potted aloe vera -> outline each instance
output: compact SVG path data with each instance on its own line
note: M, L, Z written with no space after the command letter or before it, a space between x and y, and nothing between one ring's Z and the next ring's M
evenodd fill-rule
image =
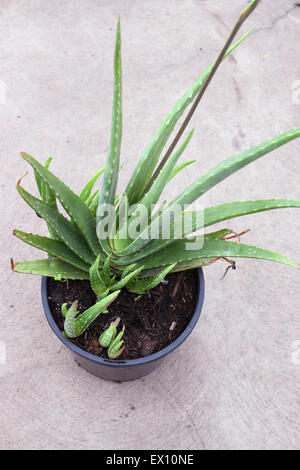
M237 42L233 42L241 26L260 1L254 0L242 13L216 61L207 69L178 102L161 125L137 164L123 194L117 194L122 132L122 81L120 25L118 20L114 61L114 90L112 124L110 147L105 167L97 171L77 195L49 170L50 158L44 166L25 152L21 156L33 168L40 198L34 196L21 187L21 178L17 184L17 190L26 203L48 224L49 237L14 230L14 235L25 242L47 253L44 259L11 263L14 272L42 275L42 300L48 322L59 339L72 351L80 365L102 378L117 380L129 380L143 376L159 365L163 358L183 342L193 329L200 315L204 297L204 280L202 268L222 259L228 261L228 267L235 267L234 258L259 258L283 263L299 269L297 263L281 255L268 250L240 243L240 235L227 228L216 231L209 229L214 224L240 216L279 208L300 207L300 201L284 199L256 200L227 203L212 207L191 210L186 209L211 188L243 167L300 136L300 128L294 128L260 144L231 156L196 179L171 202L161 200L164 189L174 176L192 162L177 163L192 137L193 129L184 134L193 114L215 73L222 63L246 38L251 30ZM190 104L190 109L183 123L169 146L165 148L175 126ZM100 189L94 186L103 173ZM59 209L58 200L64 209L64 214Z

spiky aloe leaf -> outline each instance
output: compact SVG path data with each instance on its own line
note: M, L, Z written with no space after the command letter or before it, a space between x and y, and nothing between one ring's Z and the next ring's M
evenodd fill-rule
M88 264L93 264L95 257L89 248L79 229L75 226L61 214L59 213L57 209L49 206L42 201L34 197L18 184L17 189L22 198L48 223L58 235L61 240L75 253Z
M117 327L120 321L120 317L118 317L115 321L111 322L110 326L100 335L99 339L99 343L101 347L108 348L112 342L115 338L117 333Z
M64 307L65 315L64 328L64 332L66 337L73 338L77 336L76 333L76 329L75 318L78 313L77 308L78 310L78 300L74 301L71 306L66 312Z
M99 255L94 263L91 267L89 272L90 276L91 287L97 296L98 297L100 297L107 294L108 293L108 289L103 280L99 272L100 255Z
M157 178L147 193L143 197L140 202L140 203L145 211L145 215L144 220L139 221L141 227L145 227L148 223L148 216L151 211L152 206L156 204L160 197L168 181L172 171L174 167L190 141L194 131L194 128L188 135L180 147L174 153L170 158L166 165L161 171ZM122 240L114 239L114 247L116 251L120 250L122 251L126 246L130 244L131 240L129 239L120 239ZM133 220L139 213L139 208L130 216L128 223L129 225Z
M176 261L177 263L191 261L197 259L211 259L219 257L224 257L253 258L264 259L282 263L293 267L300 268L298 263L295 262L286 257L271 251L253 246L222 240L209 239L205 238L203 248L194 250L187 250L185 245L188 240L189 239L177 241L167 247L163 250L142 260L145 269L151 269L168 265Z
M134 171L126 189L126 193L128 197L129 205L136 203L140 200L144 193L144 191L150 180L159 159L159 157L176 124L186 109L193 101L204 85L216 62L213 62L210 66L190 88L178 102L167 116L157 131L149 145L140 160ZM225 54L224 59L228 57L247 37L253 29L252 27L243 37L231 46Z
M31 156L22 151L21 156L28 162L55 194L66 211L70 216L81 232L86 240L90 248L95 255L98 255L100 248L96 235L96 222L89 209L81 198L71 191L63 182Z
M162 282L162 281L170 271L172 271L175 267L177 263L178 262L174 262L174 263L164 269L157 275L153 277L146 279L137 279L127 285L128 290L135 293L140 294L146 291L155 287Z
M226 220L242 216L256 213L266 211L283 208L300 208L300 200L278 199L267 199L265 200L258 200L242 201L224 204L204 209L204 224L206 227L217 223Z
M99 195L99 190L96 190L95 192L88 197L85 201L86 205L90 208L91 205L96 198L98 201Z
M55 194L44 181L40 178L39 174L35 171L34 172L35 178L38 189L41 197L44 202L52 207L57 207L56 197ZM52 238L57 239L59 238L55 232L48 223L48 229L49 233ZM52 157L49 157L46 161L44 165L46 169L49 169L50 164L52 160Z
M124 334L124 326L123 329L111 343L108 349L108 357L111 359L115 359L120 356L123 351L125 348L125 346L122 347L122 346L124 342L122 339L122 338Z
M232 232L232 231L233 230L225 228L227 229L222 229L217 231L206 234L205 233L205 238L206 240L211 239L222 239L228 235L233 233Z
M93 321L95 321L98 316L105 311L108 306L116 299L120 292L121 291L116 291L101 300L81 314L75 318L74 311L74 307L69 316L69 311L67 314L64 327L66 335L71 338L77 337L84 333Z
M258 159L278 148L299 137L300 137L300 128L294 128L275 137L263 143L235 154L214 167L194 182L180 195L171 203L171 205L178 204L182 206L190 204L210 189L220 182L237 171Z
M63 303L65 304L62 304L61 308L61 312L64 318L66 318L67 312L68 312L67 303Z
M178 262L171 272L176 272L189 269L192 269L210 264L212 258L204 259L200 259ZM231 229L222 229L217 231L206 234L205 235L206 240L212 239L221 240L227 236L233 233ZM160 273L162 268L158 267L159 268L146 269L140 274L140 278L147 278L151 277Z
M109 285L111 280L110 269L110 263L111 255L110 255L106 257L103 267L102 272L102 276L101 276L105 284L105 285Z
M13 233L16 237L28 244L48 253L50 255L60 259L84 271L89 271L90 266L77 256L73 251L68 248L64 242L63 242L46 237L17 230L14 230Z
M113 345L115 346L111 347L110 345L108 352L108 355L109 359L116 359L121 355L124 350L126 346L122 344L125 342L122 339L121 341Z
M300 208L300 201L296 200L282 199L267 199L265 200L259 200L241 201L223 204L217 206L206 208L204 209L203 218L198 216L196 211L191 211L190 213L192 222L191 228L182 234L186 236L203 228L202 224L197 222L203 220L204 226L204 228L222 221L231 219L260 212L283 208ZM162 241L161 246L158 242L155 247L149 247L149 249L152 249L156 251L161 248L168 245ZM171 222L171 232L175 230L176 232L176 220ZM146 247L145 254L150 252ZM186 216L189 212L185 212Z
M149 212L152 204L156 204L159 199L161 195L178 160L186 148L192 137L194 130L194 128L189 134L177 151L176 150L160 173L148 192L147 192L140 201Z
M90 212L92 213L93 217L97 218L96 217L98 205L99 195L99 191L97 191L93 199L89 205Z
M55 194L49 187L40 177L36 170L34 170L34 173L37 186L41 197L44 202L53 207L57 207L56 198ZM48 170L53 157L49 157L46 161L44 165L44 166Z
M179 272L197 268L202 267L208 266L213 262L217 260L214 258L201 258L199 259L189 260L177 263L175 267L172 272Z
M57 277L61 276L61 278L65 279L86 280L90 278L88 273L73 266L59 259L52 259L50 258L48 259L28 260L16 263L15 265L12 261L12 267L13 271L21 273L32 274L50 277Z
M114 92L113 105L112 122L110 146L105 168L100 194L97 215L97 233L99 241L103 250L108 254L110 253L110 249L109 242L107 238L103 240L99 233L98 226L99 228L102 218L102 205L109 204L113 205L115 201L119 170L120 162L120 155L122 135L122 76L121 53L121 44L120 21L118 19L116 38L114 61Z
M182 193L170 203L160 216L161 221L165 218L169 218L169 215L175 207L181 207L182 209L193 202L214 186L245 166L300 136L300 128L296 128L279 135L263 143L235 154L219 164L200 177L193 183ZM150 242L152 246L144 249L143 254L147 256L152 253L173 242L174 238L167 240L157 240L151 241L151 236L158 239L161 238L161 228L163 224L160 225L155 223L155 226L151 225L134 240L129 246L119 253L120 256L130 255L132 263L141 258L138 252L136 257L132 255L140 250Z
M129 265L128 265L122 269L122 278L124 278L129 273L135 269L137 265L138 264L134 263Z
M198 160L190 160L185 162L184 162L176 167L174 169L171 173L170 178L169 176L168 182L169 182L180 172L188 166L197 161Z
M135 270L124 276L122 276L121 280L111 286L110 285L110 290L122 289L124 287L133 279L136 278L143 269L143 265Z
M82 190L80 194L80 198L84 201L86 202L90 196L92 192L94 186L99 177L101 176L104 171L104 168L102 168L98 171L91 177Z

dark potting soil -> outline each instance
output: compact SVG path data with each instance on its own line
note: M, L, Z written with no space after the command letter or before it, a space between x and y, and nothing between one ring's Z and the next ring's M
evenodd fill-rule
M170 344L184 331L194 312L196 304L198 291L196 274L194 270L177 273L172 273L167 276L164 282L140 296L123 289L117 298L108 308L108 313L102 313L80 337L70 340L79 347L92 354L102 357L107 359L107 350L99 345L98 338L105 329L109 327L110 323L119 316L121 320L118 327L118 333L125 325L125 330L123 338L126 347L119 359L134 359L146 356L161 350ZM90 281L56 281L50 277L48 281L48 297L50 309L54 319L62 332L64 321L61 311L61 305L66 302L69 306L77 299L80 314L96 302L96 298L90 286Z

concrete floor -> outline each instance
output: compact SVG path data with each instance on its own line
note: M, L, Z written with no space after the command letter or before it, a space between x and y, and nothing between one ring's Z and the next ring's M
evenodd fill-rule
M282 265L248 260L239 261L237 270L219 282L226 265L219 263L205 270L207 291L202 317L191 337L156 371L142 380L120 384L101 381L80 369L49 330L42 312L39 277L11 274L9 267L9 255L19 260L41 257L40 253L12 237L13 228L46 234L44 225L16 194L15 183L28 167L18 154L22 149L42 160L53 155L53 170L77 191L84 181L105 162L109 141L112 94L112 60L117 13L121 14L123 45L124 93L124 135L120 186L124 187L133 166L167 112L215 57L240 11L244 8L246 0L84 0L2 0L0 4L1 156L1 222L0 423L0 449L299 449L300 298L299 294L300 272ZM196 158L199 162L186 170L167 191L171 198L198 174L239 149L262 141L299 123L300 105L300 11L293 0L264 0L243 30L255 23L256 28L250 38L222 66L193 121L196 131L185 158ZM300 144L298 140L253 164L208 193L203 199L204 204L264 197L287 197L300 199L299 170ZM270 248L300 260L300 218L296 209L239 218L225 225L237 230L251 229L246 242ZM33 191L32 170L23 184Z

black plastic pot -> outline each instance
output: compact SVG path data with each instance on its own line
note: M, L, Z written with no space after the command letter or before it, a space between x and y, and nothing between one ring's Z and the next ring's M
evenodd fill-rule
M183 343L193 330L200 316L204 299L205 286L203 272L201 268L196 270L198 282L198 298L194 313L184 332L171 344L162 350L149 356L133 360L110 360L93 355L85 351L77 346L65 337L59 329L54 320L51 313L48 302L47 287L47 278L43 276L41 289L42 299L45 315L50 326L56 335L60 340L72 353L77 363L89 372L103 379L117 381L126 381L138 379L148 374L162 363L165 357Z

